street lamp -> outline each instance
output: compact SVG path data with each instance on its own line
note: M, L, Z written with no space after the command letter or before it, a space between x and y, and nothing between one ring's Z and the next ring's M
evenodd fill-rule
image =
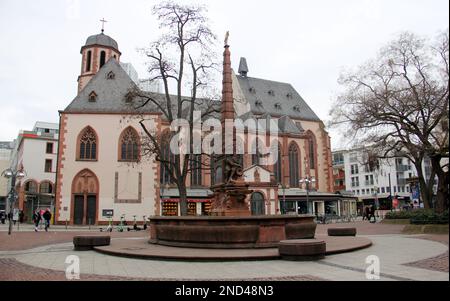
M8 179L11 179L11 188L8 196L9 202L9 213L8 211L9 226L8 235L11 235L12 230L12 226L13 210L15 201L17 197L16 190L15 191L16 180L19 179L19 180L25 177L25 173L21 170L17 171L15 171L10 168L2 172L2 176L3 176Z
M285 197L285 191L286 187L280 183L278 186L278 188L283 190L283 199L282 214L286 214L286 210Z
M306 195L307 211L309 211L309 192L310 186L308 185L315 183L316 181L314 177L308 177L310 176L303 178L299 180L300 185L304 183L306 184Z

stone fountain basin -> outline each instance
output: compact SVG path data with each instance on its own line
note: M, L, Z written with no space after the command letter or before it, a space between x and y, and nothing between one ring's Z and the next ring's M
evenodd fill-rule
M171 246L195 248L268 248L277 247L279 241L289 239L309 239L315 237L316 224L312 215L296 215L292 216L280 215L275 215L269 216L266 215L262 216L234 217L217 216L159 217L150 217L150 238L149 243Z

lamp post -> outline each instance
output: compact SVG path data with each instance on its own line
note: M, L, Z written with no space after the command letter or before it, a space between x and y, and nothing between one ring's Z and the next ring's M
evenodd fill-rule
M307 211L309 211L309 192L310 186L308 186L312 183L316 183L314 182L316 181L314 177L306 176L308 177L303 178L299 180L300 185L304 183L306 184L306 195Z
M9 213L8 211L9 226L8 235L11 235L12 230L12 226L13 210L15 201L17 197L16 190L15 191L16 180L19 179L19 180L25 177L25 173L21 170L17 171L15 171L10 168L2 172L2 176L3 176L8 179L11 179L11 187L10 191L8 195L9 203Z
M286 210L285 197L285 189L286 187L280 183L278 186L279 189L282 189L283 193L283 199L282 214L286 214Z

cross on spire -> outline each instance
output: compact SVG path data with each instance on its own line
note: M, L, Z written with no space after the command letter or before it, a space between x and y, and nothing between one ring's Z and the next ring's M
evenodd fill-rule
M101 31L103 34L104 30L104 26L107 21L108 20L105 20L104 18L99 21L102 22L102 29Z

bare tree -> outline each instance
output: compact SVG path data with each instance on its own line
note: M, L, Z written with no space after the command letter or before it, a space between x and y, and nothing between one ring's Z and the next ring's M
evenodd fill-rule
M378 56L364 64L356 70L342 73L339 82L345 89L339 94L331 112L332 124L346 129L346 137L354 140L355 144L371 145L378 153L379 158L404 156L410 159L417 169L421 190L421 196L427 208L432 204L434 178L438 177L438 188L436 209L441 212L448 207L448 194L449 176L448 172L449 140L448 124L449 110L449 50L448 46L449 36L447 29L432 43L409 32L402 33L381 50ZM431 175L426 179L421 165L425 158L430 158L432 165Z
M173 137L183 135L181 126L168 133L159 133L147 127L145 117L140 120L141 127L146 134L143 144L144 154L148 156L152 156L169 170L171 180L177 187L179 191L181 215L187 215L187 194L186 179L193 168L206 168L208 160L203 160L201 156L194 156L194 147L193 140L194 134L198 135L194 127L196 117L194 112L198 110L203 118L221 110L217 100L198 97L201 92L211 88L212 75L218 65L214 62L215 52L210 48L215 44L216 38L207 25L207 20L204 7L195 5L181 5L168 1L154 6L152 12L158 19L163 33L160 39L142 51L149 60L149 82L157 81L162 82L164 91L162 96L154 93L148 93L139 89L135 89L129 93L141 100L138 108L153 107L159 111L167 125L171 125L175 121L183 119L188 122L188 133L184 133L188 140L186 152L168 154L164 146L170 143ZM186 97L181 93L186 89L190 92L190 96ZM169 92L172 86L176 91L172 96Z

